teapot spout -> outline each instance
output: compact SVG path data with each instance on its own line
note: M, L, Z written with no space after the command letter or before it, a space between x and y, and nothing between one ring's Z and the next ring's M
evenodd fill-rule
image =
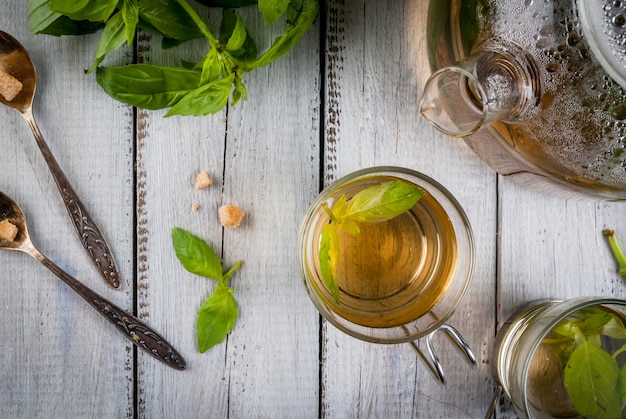
M420 113L440 131L452 137L464 137L475 133L482 128L496 121L516 121L524 118L535 105L539 104L539 77L533 60L518 47L509 45L503 45L494 41L485 41L477 51L465 59L453 65L440 69L431 75L426 84L419 105Z

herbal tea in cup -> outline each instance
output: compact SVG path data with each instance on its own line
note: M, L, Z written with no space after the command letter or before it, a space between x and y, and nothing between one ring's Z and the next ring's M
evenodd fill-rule
M624 417L626 396L626 301L615 299L592 297L583 297L560 302L550 301L533 303L514 314L499 331L494 346L493 374L500 386L494 397L493 411L501 390L509 397L520 417L538 418L569 417L617 418Z
M473 238L468 220L457 201L439 184L423 174L399 167L375 167L353 173L329 185L312 204L301 226L298 245L300 267L306 288L315 306L328 321L341 330L356 338L377 343L393 343L408 342L437 331L452 314L463 295L469 282L473 266Z

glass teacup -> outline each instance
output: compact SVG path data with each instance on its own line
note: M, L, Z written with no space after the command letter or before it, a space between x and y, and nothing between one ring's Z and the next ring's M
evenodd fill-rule
M309 296L323 317L340 330L358 339L378 343L403 343L426 337L429 356L440 379L444 380L442 368L432 347L431 336L439 330L445 331L464 351L471 362L475 360L470 348L457 331L445 323L452 314L466 291L473 269L473 237L468 219L455 198L441 185L425 175L408 169L396 167L374 167L355 172L332 183L313 201L300 229L298 244L300 269ZM358 232L335 229L338 254L328 256L328 240L324 238L324 228L333 222L332 208L349 206L351 200L361 192L397 181L423 191L423 196L408 210L390 219L376 222L356 222ZM335 268L334 282L328 280L329 264ZM412 345L424 357L417 345Z
M626 301L617 299L594 297L582 297L564 301L539 301L531 303L514 313L501 327L494 342L492 372L499 386L496 391L487 417L491 417L502 391L510 399L520 417L536 418L623 417L622 400L626 400L626 373L620 373L626 363Z

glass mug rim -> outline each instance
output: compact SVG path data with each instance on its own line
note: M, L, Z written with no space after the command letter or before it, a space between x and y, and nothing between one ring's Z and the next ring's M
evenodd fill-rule
M454 312L467 290L474 270L474 242L473 233L467 216L455 197L438 182L426 175L411 169L395 166L375 166L352 172L332 182L322 190L311 204L301 224L298 235L298 256L301 278L304 283L306 291L314 305L323 317L341 331L353 337L366 341L378 343L401 343L410 342L433 332L443 325ZM333 312L318 294L309 277L310 271L315 271L315 267L310 268L313 262L309 263L307 253L313 245L309 243L308 232L316 226L315 215L322 203L326 202L336 191L345 185L363 180L371 179L377 177L389 177L407 181L427 191L443 207L452 224L457 240L457 248L462 248L465 254L458 253L455 271L446 291L442 295L427 312L407 324L389 327L368 327L357 324ZM449 305L442 314L435 316L432 312L443 300ZM425 322L426 317L433 317L424 328L420 325ZM451 294L456 284L455 295Z
M626 307L626 300L616 298L593 296L587 296L561 300L539 300L526 305L511 316L516 318L512 321L525 318L520 324L505 333L494 361L497 365L497 374L496 378L513 404L523 409L523 413L530 417L531 412L528 397L528 382L531 365L535 354L544 339L558 323L573 313L585 308L602 305L612 305ZM510 340L522 341L523 335L529 327L528 323L540 316L547 316L551 319L544 323L533 341L523 362L519 384L515 385L516 378L510 376L515 371L499 371L508 369L515 370L512 359L501 359L500 355L504 347L504 343ZM516 395L510 393L516 386L519 390L520 400L516 400ZM519 336L511 336L518 332Z

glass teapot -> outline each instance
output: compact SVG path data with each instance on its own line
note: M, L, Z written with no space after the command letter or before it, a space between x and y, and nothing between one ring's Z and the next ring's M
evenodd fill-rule
M532 185L567 185L563 190L576 190L607 199L626 199L626 0L432 0L427 24L429 57L433 73L426 84L420 103L420 112L439 130L452 137L463 137L474 151L498 172Z

